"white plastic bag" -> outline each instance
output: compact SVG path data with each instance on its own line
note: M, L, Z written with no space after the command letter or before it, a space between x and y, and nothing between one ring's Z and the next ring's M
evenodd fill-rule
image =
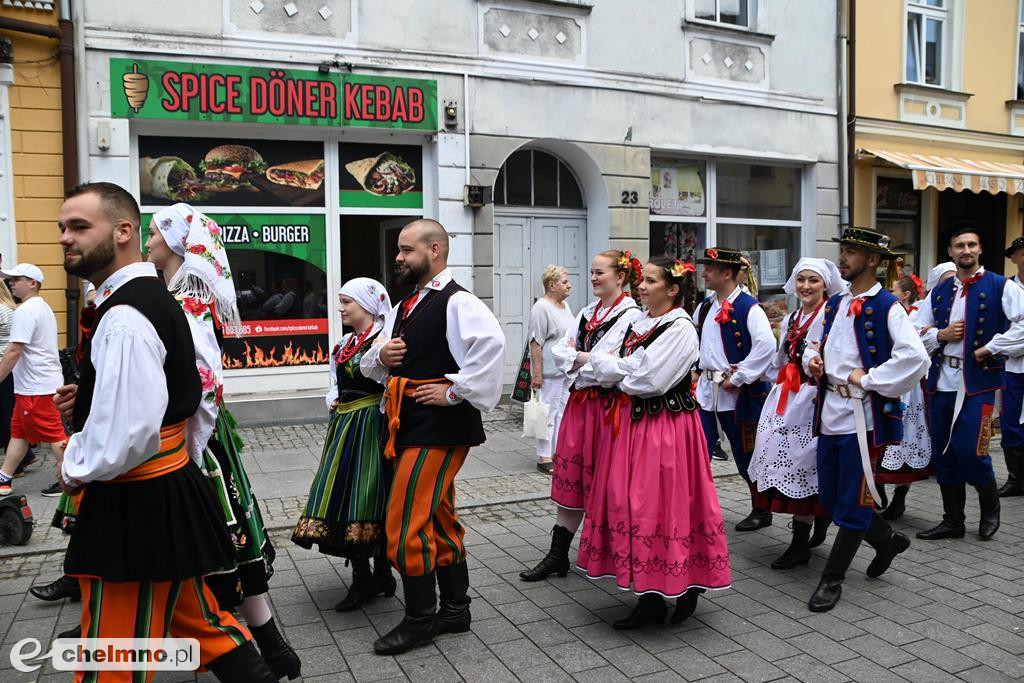
M535 390L530 400L524 404L523 423L523 437L527 438L544 439L548 438L548 426L549 406L540 399L539 392Z

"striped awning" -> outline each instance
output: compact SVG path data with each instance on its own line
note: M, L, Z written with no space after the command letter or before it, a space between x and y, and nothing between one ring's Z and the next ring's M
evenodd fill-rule
M966 190L976 193L987 192L993 194L1024 194L1024 165L1020 164L976 160L934 155L905 153L878 149L861 149L858 153L871 155L897 166L911 171L914 189L920 190L933 187L939 190L953 189L958 192Z

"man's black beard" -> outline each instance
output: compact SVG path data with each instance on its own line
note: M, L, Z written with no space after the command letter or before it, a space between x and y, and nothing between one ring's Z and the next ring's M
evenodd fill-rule
M425 263L421 269L407 264L405 271L400 268L396 268L396 275L395 280L396 284L403 286L417 284L429 272L429 268Z
M844 277L847 281L851 283L859 278L869 267L865 266L861 267L859 270L855 270L853 266L848 266L848 272Z
M88 253L83 252L75 265L70 265L65 256L64 268L67 273L81 278L88 279L95 273L106 268L114 261L115 255L114 241L112 237L108 242L102 243Z

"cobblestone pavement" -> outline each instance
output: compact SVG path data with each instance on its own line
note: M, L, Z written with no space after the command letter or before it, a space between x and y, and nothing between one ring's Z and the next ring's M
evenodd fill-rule
M458 485L462 503L475 491L481 506L462 508L470 559L474 622L471 633L441 636L434 643L394 658L372 655L372 641L401 620L400 598L380 598L359 612L339 614L331 608L344 594L350 571L341 562L292 545L284 528L273 535L279 554L270 594L277 620L302 658L305 681L545 681L686 680L719 681L1008 681L1024 679L1024 498L1004 500L1003 525L993 542L976 538L977 502L969 495L967 539L928 543L916 540L881 579L868 579L863 573L872 554L864 547L851 569L839 607L827 614L808 613L805 605L824 564L831 540L814 551L809 566L778 573L767 566L788 544L787 519L777 515L773 527L744 535L731 530L749 509L746 488L737 477L716 477L729 533L733 588L702 598L694 617L680 626L650 626L638 632L616 632L609 624L632 606L634 598L606 582L591 582L576 574L532 584L519 582L517 572L539 560L547 549L553 513L543 478L510 492L500 487L504 476L531 481L532 455L509 424L490 423L492 456L485 452ZM69 680L46 666L38 678L11 670L8 656L11 646L25 636L46 640L77 621L79 604L46 604L24 594L29 586L58 576L61 552L0 557L0 681ZM318 426L245 430L250 449L314 449ZM896 525L908 534L931 525L941 515L937 487L929 481L911 489L906 516ZM300 495L264 499L273 519L286 520ZM252 475L274 476L275 459L256 456ZM192 675L159 674L158 683L195 680ZM489 496L520 497L518 502L495 503Z

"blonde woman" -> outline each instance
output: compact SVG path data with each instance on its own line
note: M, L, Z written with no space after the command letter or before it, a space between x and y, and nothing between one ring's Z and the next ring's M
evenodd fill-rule
M547 431L547 438L537 438L538 470L550 475L554 468L553 459L556 437L568 397L568 378L565 372L557 366L553 354L553 348L564 336L574 321L574 314L566 302L572 290L567 270L560 266L548 265L541 276L545 293L533 306L529 319L532 389L539 393L540 400L549 407Z

